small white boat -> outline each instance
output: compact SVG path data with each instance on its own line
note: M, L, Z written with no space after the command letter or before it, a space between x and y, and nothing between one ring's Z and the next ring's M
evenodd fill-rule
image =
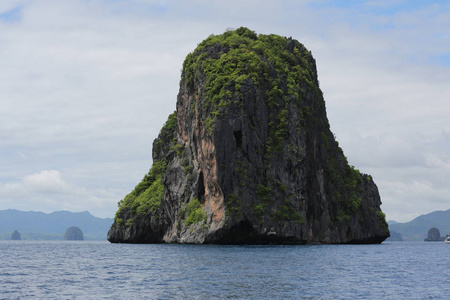
M447 244L450 244L450 236L449 236L443 241Z

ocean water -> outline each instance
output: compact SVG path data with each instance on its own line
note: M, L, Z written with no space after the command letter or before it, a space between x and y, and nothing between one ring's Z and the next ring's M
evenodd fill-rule
M380 245L322 245L300 246L239 246L159 244L147 245L111 244L107 242L79 241L0 241L0 299L7 299L450 299L450 246L440 242L386 242Z

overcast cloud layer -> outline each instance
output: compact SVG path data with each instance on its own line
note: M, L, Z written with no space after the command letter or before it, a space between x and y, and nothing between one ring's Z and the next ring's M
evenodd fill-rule
M210 34L220 34L228 28L248 27L258 33L292 36L311 50L317 61L319 78L326 102L331 127L351 164L365 173L372 174L379 188L387 218L403 222L430 211L450 209L450 120L450 6L447 1L237 1L53 0L1 0L0 9L0 210L9 208L49 212L57 210L89 211L98 217L113 217L119 200L133 189L150 167L152 143L169 114L175 110L181 66L185 56Z

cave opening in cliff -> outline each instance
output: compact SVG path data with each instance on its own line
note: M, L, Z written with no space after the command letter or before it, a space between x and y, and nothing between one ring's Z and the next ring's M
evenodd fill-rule
M240 130L236 131L234 131L234 135L236 143L236 147L239 148L243 147L242 146L242 131Z
M198 200L202 203L204 203L205 199L205 191L204 178L202 170L199 174L198 185L198 189L197 196Z

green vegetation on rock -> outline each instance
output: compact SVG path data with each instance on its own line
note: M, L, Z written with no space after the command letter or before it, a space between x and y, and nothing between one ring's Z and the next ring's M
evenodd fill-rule
M188 226L192 224L195 224L201 222L205 222L207 217L206 212L204 211L202 206L197 198L193 198L185 207L182 211L184 213L185 217L184 223Z
M125 207L130 207L132 212L140 214L148 212L155 212L160 207L164 194L164 187L161 180L166 167L166 162L162 160L160 161L155 161L152 166L149 172L130 194L127 195L123 200L119 202L119 212Z
M378 219L382 227L385 231L385 232L389 232L389 227L387 221L386 223L386 218L385 213L384 213L380 210L378 210L377 213Z
M130 209L132 213L143 214L149 212L155 214L160 207L164 196L164 186L162 182L162 178L167 166L166 160L164 158L159 160L154 160L150 170L144 177L141 182L137 185L132 192L125 196L125 198L118 203L119 208L116 214L115 220L118 225L124 224L124 221L118 217L121 211L126 207ZM181 144L179 147L174 141L177 121L176 113L174 111L169 117L162 129L158 138L154 143L154 152L163 152L170 148L178 153L183 151ZM132 221L128 220L125 224L127 226L132 226Z
M173 146L171 147L176 147L176 136L175 131L176 133L177 118L176 111L174 112L168 116L168 119L160 131L159 136L155 141L153 147L153 152L156 153L164 152L164 150L167 146L168 141ZM161 137L168 137L167 141Z
M313 59L310 52L299 42L276 35L259 35L245 27L232 31L228 31L220 35L212 35L198 45L194 52L189 54L186 58L183 67L183 77L188 86L193 89L198 76L204 76L205 80L205 99L206 107L210 112L205 121L207 130L212 134L217 116L227 113L227 107L232 99L238 99L245 90L242 85L252 85L261 90L266 91L264 96L266 104L274 114L271 123L267 150L269 154L281 151L287 132L287 123L288 105L292 99L299 105L307 87L320 91L314 83L316 73ZM295 44L291 50L287 49L287 43ZM280 98L285 103L281 108L279 102ZM209 53L216 51L215 56Z
M323 132L321 134L322 142L326 150L326 171L335 188L333 192L333 195L340 205L340 209L338 215L338 219L348 221L351 216L358 214L362 205L362 201L360 196L364 182L369 182L372 180L370 176L363 174L353 166L349 165L346 157L335 139Z

